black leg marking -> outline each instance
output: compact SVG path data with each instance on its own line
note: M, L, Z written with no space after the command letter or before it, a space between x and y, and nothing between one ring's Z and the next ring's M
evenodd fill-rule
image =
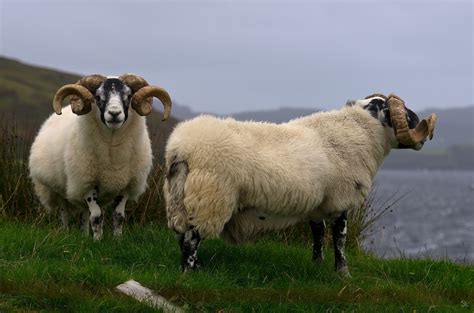
M124 219L125 219L123 215L119 212L114 211L113 214L113 218L114 228L116 228L123 225Z
M347 231L347 211L345 211L337 218L332 227L333 242L334 246L335 259L335 263L336 271L341 272L339 273L349 274L346 258L344 251Z
M312 233L313 239L313 261L320 262L322 262L324 258L324 251L323 253L324 245L325 225L325 221L318 222L310 221L310 225Z
M119 205L123 198L124 197L120 195L118 196L114 199L114 205L113 203L114 209L117 208L118 204Z
M113 223L114 235L117 236L121 236L122 234L122 230L125 219L125 207L128 196L124 195L117 195L119 196L115 197L113 205L114 209L113 214Z
M197 251L201 238L197 230L193 229L189 229L183 234L179 234L179 242L181 249L182 254L181 261L181 267L183 272L194 269L199 268L197 256Z
M97 216L95 216L92 220L92 225L95 226L102 224L104 217L102 213L101 215Z

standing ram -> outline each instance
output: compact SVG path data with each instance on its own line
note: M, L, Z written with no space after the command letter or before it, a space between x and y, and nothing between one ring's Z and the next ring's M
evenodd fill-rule
M152 96L160 99L164 106L164 120L168 119L171 109L171 100L169 94L162 88L150 85L141 77L131 74L126 74L117 78L95 75L85 76L75 84L69 84L60 88L54 97L53 108L57 115L50 116L42 126L31 148L29 167L34 189L42 204L50 211L56 208L60 208L63 225L67 228L70 213L76 211L81 212L81 227L85 234L89 234L89 220L92 227L94 239L102 238L104 214L100 208L113 202L113 220L114 234L120 236L125 214L125 205L128 200L136 200L146 189L148 176L152 166L152 151L145 118L152 110ZM70 104L62 114L62 100L71 95Z
M349 273L344 251L347 217L347 211L361 207L370 190L376 172L392 148L402 148L421 149L428 136L432 137L436 119L434 114L420 122L416 114L405 107L404 102L395 95L385 96L376 94L361 100L348 102L341 110L317 113L282 124L254 122L240 122L230 118L222 119L209 116L201 116L178 125L171 135L166 147L167 178L164 186L168 226L178 233L182 254L181 264L183 271L197 267L197 249L201 239L220 235L229 242L239 243L253 238L262 231L281 229L302 221L309 221L314 238L313 259L318 261L323 259L323 238L325 230L324 220L333 222L332 229L335 252L336 271L344 273Z

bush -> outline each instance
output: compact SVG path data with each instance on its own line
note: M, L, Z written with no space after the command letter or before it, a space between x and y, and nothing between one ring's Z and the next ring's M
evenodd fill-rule
M32 140L31 132L26 131L27 127L24 127L25 131L20 134L17 130L17 126L14 120L2 119L0 129L0 215L12 217L19 219L32 221L38 219L38 214L37 210L39 203L34 196L33 187L28 176L28 165L27 163L29 150Z

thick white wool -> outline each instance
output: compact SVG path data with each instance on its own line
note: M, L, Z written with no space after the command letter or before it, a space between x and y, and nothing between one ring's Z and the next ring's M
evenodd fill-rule
M336 218L341 212L361 206L370 190L374 175L393 145L393 131L384 128L380 122L359 106L346 106L342 110L317 113L282 124L255 122L240 122L230 118L222 119L210 116L201 116L179 124L170 136L166 149L167 169L173 163L180 162L187 165L177 175L166 180L164 188L169 226L179 232L183 232L191 225L197 228L203 237L222 235L231 241L238 242L250 239L255 233L265 230L282 228L307 219L318 220Z
M104 126L100 120L99 110L95 105L90 113L80 116L73 114L69 106L63 109L63 115L52 114L42 126L32 146L29 161L30 174L36 192L44 206L50 210L62 205L72 209L86 210L87 206L84 202L84 196L95 187L99 187L98 199L101 206L111 202L120 193L128 194L133 201L146 190L146 181L152 167L152 156L151 145L144 117L139 116L134 110L130 108L127 122L119 129L112 131Z

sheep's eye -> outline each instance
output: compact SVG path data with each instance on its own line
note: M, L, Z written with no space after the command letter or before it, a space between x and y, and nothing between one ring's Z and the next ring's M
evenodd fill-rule
M105 98L101 97L102 96L98 96L94 97L96 98L96 102L100 107L101 105L101 107L105 105Z

